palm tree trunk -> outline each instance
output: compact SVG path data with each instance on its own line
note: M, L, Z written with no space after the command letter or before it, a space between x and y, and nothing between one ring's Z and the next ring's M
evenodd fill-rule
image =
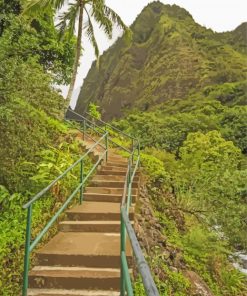
M79 14L78 31L77 41L76 50L75 59L73 67L73 71L71 80L70 85L66 99L66 107L70 107L69 106L73 92L76 80L77 72L79 64L81 52L82 33L83 21L83 15L84 5L83 0L79 0L80 2Z

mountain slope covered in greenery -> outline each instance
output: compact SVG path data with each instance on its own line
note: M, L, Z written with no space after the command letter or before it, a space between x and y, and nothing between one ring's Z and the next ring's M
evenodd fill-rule
M83 112L90 101L96 102L101 107L104 118L109 119L123 115L124 111L135 108L146 110L169 99L185 99L190 95L199 91L207 86L221 84L228 82L237 82L246 79L246 22L233 31L225 33L216 33L195 23L191 15L185 10L175 5L164 5L157 1L148 5L139 15L131 27L133 31L133 41L128 45L123 38L118 39L116 43L101 56L99 70L94 62L83 84L76 107L76 111Z

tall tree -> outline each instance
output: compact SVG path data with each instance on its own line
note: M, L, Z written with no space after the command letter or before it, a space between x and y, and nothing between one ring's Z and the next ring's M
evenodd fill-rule
M95 35L93 24L93 20L102 28L107 37L110 39L112 38L113 26L116 25L122 30L123 30L127 38L130 39L131 35L130 29L126 26L119 15L109 7L105 5L105 0L76 0L72 1L60 0L31 0L28 1L24 12L31 15L38 12L45 11L49 5L49 7L54 7L56 11L60 11L62 7L66 7L68 9L59 16L60 20L58 27L60 31L60 36L64 36L64 33L68 31L71 36L75 33L75 29L77 24L77 41L76 52L71 81L66 100L67 100L67 105L69 105L74 89L82 48L82 34L84 29L90 42L92 43L97 61L99 61L99 50Z

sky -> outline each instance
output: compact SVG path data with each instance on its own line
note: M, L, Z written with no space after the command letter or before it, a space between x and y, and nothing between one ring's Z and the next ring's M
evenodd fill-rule
M247 0L174 0L176 1L163 0L162 3L167 4L175 4L187 9L193 17L196 22L217 32L229 31L234 29L243 22L247 20ZM147 4L154 1L148 0L106 0L106 4L118 13L127 25L131 25L137 16ZM84 35L83 37L82 45L83 47L83 55L81 58L77 76L76 84L71 103L72 108L74 108L81 87L83 83L83 80L86 76L93 60L95 59L94 54L94 50ZM112 40L108 40L100 30L96 28L95 32L100 51L101 53L114 43L117 38L121 35L121 31L115 30L114 32ZM68 87L62 86L61 89L64 96L66 95Z

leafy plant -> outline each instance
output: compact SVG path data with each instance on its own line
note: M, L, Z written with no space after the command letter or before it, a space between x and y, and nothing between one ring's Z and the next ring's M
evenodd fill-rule
M96 105L92 103L90 103L88 107L88 111L91 116L97 119L101 119L101 115L99 111L98 112L99 106Z

